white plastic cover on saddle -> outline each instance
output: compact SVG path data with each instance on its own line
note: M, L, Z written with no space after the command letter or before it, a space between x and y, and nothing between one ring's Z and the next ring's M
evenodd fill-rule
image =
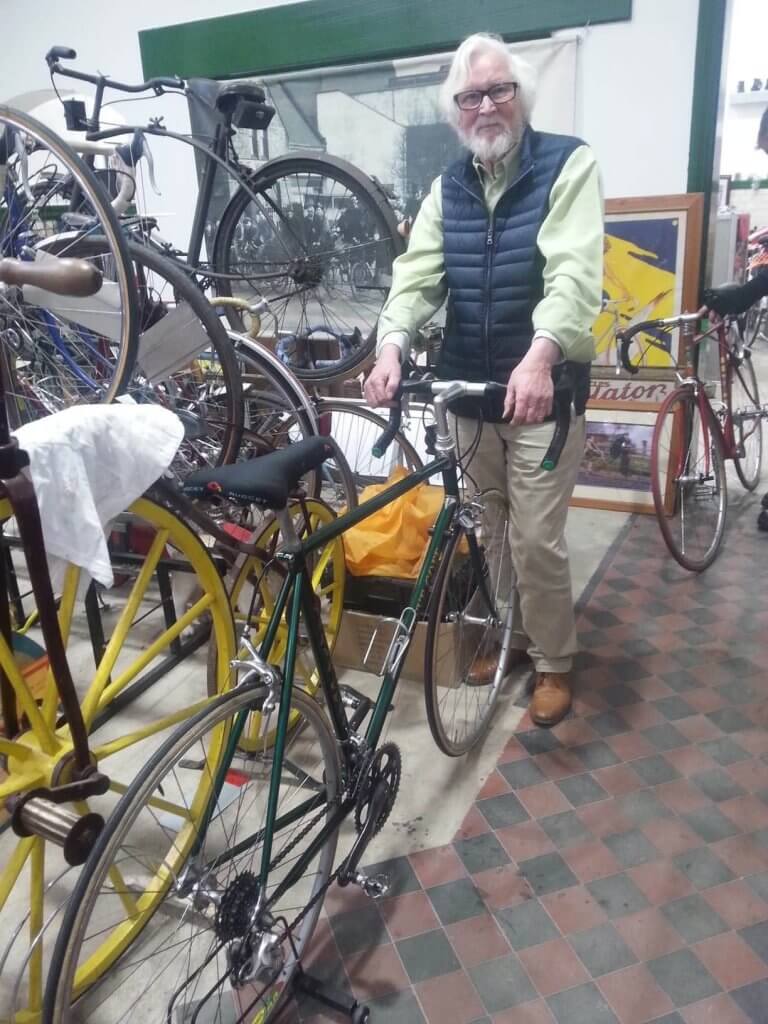
M40 509L43 532L54 587L62 582L66 562L71 562L87 571L95 580L109 588L113 578L104 527L158 479L171 463L183 437L183 425L174 413L155 405L115 404L74 407L25 425L15 432L20 447L29 453L31 475Z

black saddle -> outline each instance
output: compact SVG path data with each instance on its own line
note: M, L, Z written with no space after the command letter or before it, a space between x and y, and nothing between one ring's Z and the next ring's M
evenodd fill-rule
M244 462L201 470L189 476L182 484L182 492L192 499L207 499L224 498L245 504L259 504L274 510L285 508L290 496L296 491L300 478L335 454L334 444L326 437L312 437L266 455Z
M275 112L274 108L265 103L265 91L254 83L238 81L221 84L215 100L216 109L237 127L245 129L260 130L267 128Z

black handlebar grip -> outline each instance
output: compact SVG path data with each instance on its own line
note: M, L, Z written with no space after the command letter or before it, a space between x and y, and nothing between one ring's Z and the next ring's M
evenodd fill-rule
M550 444L540 464L541 468L546 471L553 471L558 464L568 438L570 426L570 412L572 397L570 391L556 392L554 396L555 416L555 427Z
M61 46L53 46L47 53L45 57L46 62L49 66L57 61L61 59L71 60L77 58L77 53L73 48Z
M400 428L402 415L402 407L401 403L402 391L402 386L399 386L397 393L394 399L394 405L390 408L389 415L389 423L377 441L375 441L372 447L372 453L373 457L378 459L383 457Z
M629 347L636 331L618 331L616 338L618 346L620 360L625 370L632 375L638 375L639 368L631 363L629 357Z

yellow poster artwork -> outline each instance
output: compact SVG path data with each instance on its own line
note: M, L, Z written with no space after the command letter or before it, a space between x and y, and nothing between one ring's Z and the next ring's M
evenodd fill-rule
M618 330L649 319L672 316L681 311L683 250L684 235L679 216L671 217L658 213L629 215L625 214L607 215L604 246L603 310L593 326L597 355L595 364L615 367L617 359L615 339ZM677 355L675 351L653 348L645 365L665 368L672 366ZM666 340L669 347L675 344L673 337Z

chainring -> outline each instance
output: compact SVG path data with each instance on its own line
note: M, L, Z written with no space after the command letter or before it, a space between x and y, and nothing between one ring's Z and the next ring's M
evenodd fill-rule
M394 805L399 789L402 771L402 758L399 748L393 743L385 743L377 749L371 757L359 786L354 813L355 824L359 834L367 827L374 793L381 783L386 787L386 798L382 809L370 833L371 837L379 832L385 823Z

